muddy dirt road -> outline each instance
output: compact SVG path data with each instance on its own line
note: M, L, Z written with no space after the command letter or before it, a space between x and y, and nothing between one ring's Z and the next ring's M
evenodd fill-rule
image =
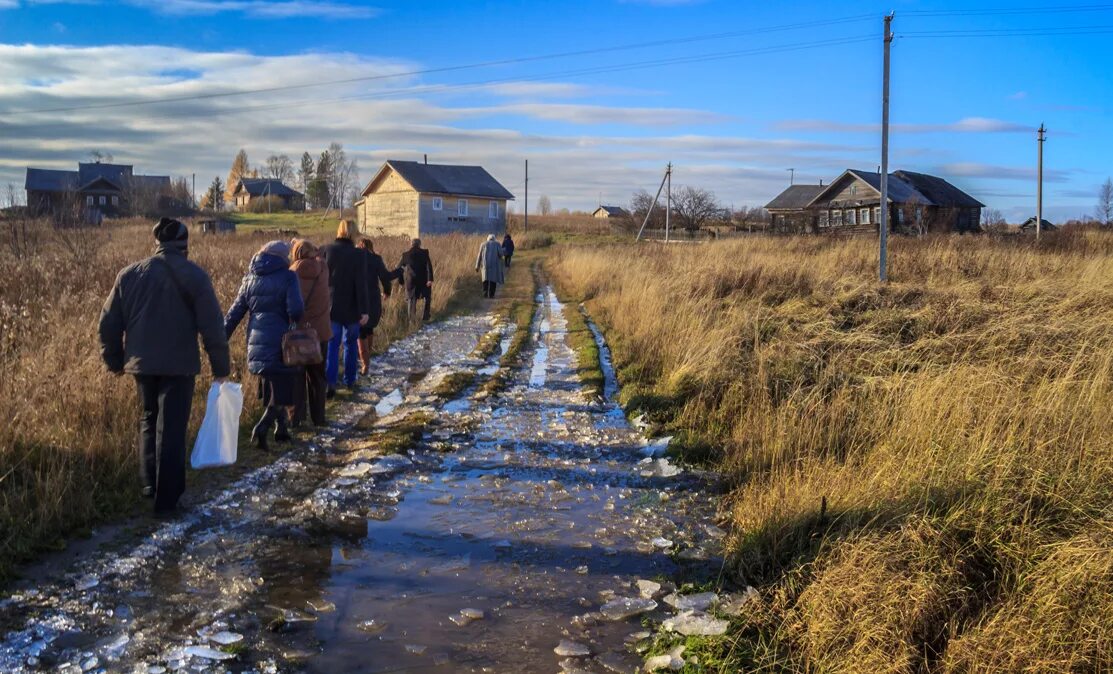
M610 400L591 400L580 390L574 355L566 343L565 311L549 288L539 294L528 348L501 395L483 396L474 385L448 401L431 393L453 371L478 371L477 385L497 371L499 353L483 361L471 355L482 336L494 333L506 347L514 328L486 315L457 317L422 329L378 358L362 392L328 431L146 536L137 544L93 553L67 573L17 593L0 604L0 618L8 630L0 639L0 672L56 672L633 672L643 661L627 647L639 636L643 615L660 620L674 614L665 579L714 577L719 568L719 530L712 526L708 477L681 470L654 452ZM417 448L386 456L370 437L420 413L431 419ZM608 395L615 391L614 374L605 366Z

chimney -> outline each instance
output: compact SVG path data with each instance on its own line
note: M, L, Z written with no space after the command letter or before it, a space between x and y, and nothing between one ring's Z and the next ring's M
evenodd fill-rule
M424 159L424 164L428 165L428 161L427 154L425 154L423 155Z

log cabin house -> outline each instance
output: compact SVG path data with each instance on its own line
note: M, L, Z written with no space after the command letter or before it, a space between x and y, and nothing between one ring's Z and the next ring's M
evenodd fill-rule
M463 233L468 234L497 234L506 230L506 203L515 197L482 167L429 164L411 161L387 160L363 190L361 199L356 202L357 217L361 232L383 236L419 237L429 234Z
M829 185L793 185L765 206L773 218L773 227L778 231L817 233L868 233L877 231L881 213L880 173L876 172L848 169ZM890 230L899 233L919 234L931 232L954 232L959 233L980 231L980 215L983 204L940 177L902 170L890 173L888 202Z
M304 198L302 194L287 186L278 179L262 178L241 178L234 190L232 196L234 206L237 211L249 211L254 201L272 198L276 200L275 206L283 210L304 210Z
M170 176L153 176L135 175L131 165L94 162L78 163L78 171L26 168L25 188L29 210L36 215L58 215L64 212L80 211L87 221L98 223L104 217L113 217L138 213L153 206L161 206L160 198L165 198L171 186Z

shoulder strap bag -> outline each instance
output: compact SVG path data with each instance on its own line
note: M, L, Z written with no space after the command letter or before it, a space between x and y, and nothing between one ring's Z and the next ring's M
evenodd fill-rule
M307 325L303 328L294 326L283 335L282 344L283 363L289 367L300 367L312 365L320 365L323 361L319 339L315 329ZM312 297L315 288L320 279L319 274L311 286L308 297Z

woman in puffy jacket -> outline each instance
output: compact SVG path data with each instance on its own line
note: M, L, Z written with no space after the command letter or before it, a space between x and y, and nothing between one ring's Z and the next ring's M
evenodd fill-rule
M356 246L365 252L367 261L368 303L368 322L360 327L359 353L361 366L360 373L365 376L369 373L369 369L372 352L374 330L381 320L383 309L383 301L391 295L392 280L400 275L394 272L388 271L382 257L375 252L372 240L363 236Z
M229 339L244 316L248 315L247 334L248 370L259 378L258 392L265 411L252 432L252 440L261 449L267 449L267 436L272 428L276 428L275 439L280 442L289 440L285 408L294 404L294 387L298 368L284 365L282 351L283 335L303 317L304 305L297 275L289 269L290 245L281 241L273 241L266 244L252 259L236 299L225 317L225 330Z

